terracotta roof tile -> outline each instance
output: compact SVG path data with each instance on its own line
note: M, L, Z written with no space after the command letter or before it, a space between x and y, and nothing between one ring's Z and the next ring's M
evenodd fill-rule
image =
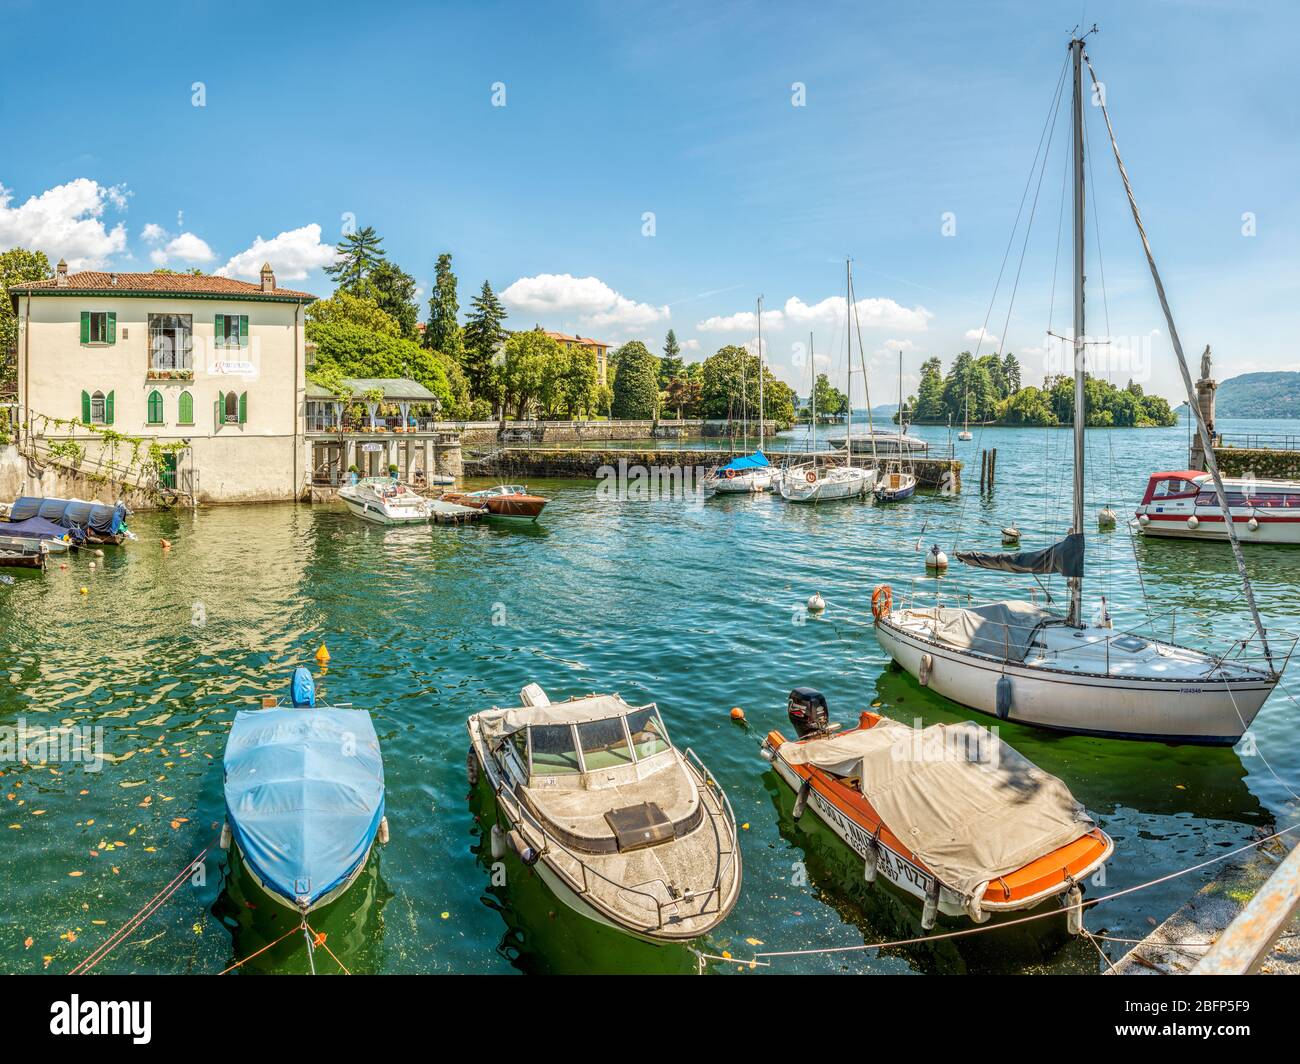
M310 293L277 287L264 293L259 284L213 275L171 274L149 272L133 273L98 271L83 271L68 274L66 287L54 279L12 285L7 288L9 295L51 292L58 294L95 292L114 293L138 293L258 297L284 300L309 301L317 298Z

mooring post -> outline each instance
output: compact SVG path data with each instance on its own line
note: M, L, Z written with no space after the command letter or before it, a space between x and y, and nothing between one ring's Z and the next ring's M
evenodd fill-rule
M981 449L981 461L979 483L980 490L983 491L986 483L986 474L988 458L988 453L986 449Z

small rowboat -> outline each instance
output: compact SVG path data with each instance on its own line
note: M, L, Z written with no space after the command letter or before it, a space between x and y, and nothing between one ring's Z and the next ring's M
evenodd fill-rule
M366 711L315 705L315 684L305 667L295 669L290 707L277 704L236 714L224 755L224 790L227 815L220 839L223 850L234 844L251 879L274 901L304 916L341 896L361 874L375 841L387 842L383 766L373 722Z
M34 568L45 569L49 548L45 541L30 537L0 535L0 566Z
M880 876L923 903L922 928L933 929L938 916L965 917L980 925L994 915L1029 909L1056 898L1069 910L1070 930L1082 930L1082 882L1107 862L1114 846L1059 779L1041 770L990 732L970 722L916 729L864 711L856 728L840 732L828 720L825 698L811 688L796 688L790 695L787 711L800 736L791 741L772 730L761 748L782 781L796 792L795 819L809 808L864 860L864 879L871 884Z

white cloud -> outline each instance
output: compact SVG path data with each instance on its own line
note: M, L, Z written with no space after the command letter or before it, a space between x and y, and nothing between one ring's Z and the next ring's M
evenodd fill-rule
M156 245L150 253L150 258L155 266L165 266L174 261L193 265L211 262L216 257L209 245L201 238L191 232L184 232L169 240L169 234L155 223L148 223L140 234L145 241Z
M13 192L0 184L0 247L16 246L43 251L53 260L65 259L72 270L102 267L109 257L125 250L127 235L123 222L107 229L103 219L106 202L118 210L125 209L129 192L120 186L106 187L89 178L78 178L31 197L18 207L12 207Z
M964 338L968 341L997 345L999 342L999 337L988 332L984 327L968 329L964 334Z
M159 225L151 222L146 224L143 228L140 235L145 242L153 244L163 242L167 237L167 233L165 229Z
M700 341L694 337L681 342L682 349L688 351L696 351L700 349Z
M334 246L321 243L321 226L315 222L296 229L282 232L270 240L257 237L251 247L235 255L215 273L220 276L244 277L251 280L259 277L262 263L269 262L276 274L277 283L287 280L303 280L310 271L333 263L337 254Z
M670 318L670 308L635 301L621 294L594 276L578 278L567 274L541 274L517 279L501 293L501 299L507 306L533 314L558 316L577 314L586 325L603 328L616 327L631 330Z
M755 330L757 317L755 311L745 311L726 316L714 316L697 323L695 329L706 332L742 332ZM782 312L778 310L764 310L762 317L764 328L777 329L781 328L784 320Z
M925 331L933 314L922 306L908 308L889 298L865 298L856 301L856 324L860 323L864 329L885 328L901 331ZM788 298L784 310L786 319L793 324L821 324L836 325L846 320L847 300L840 296L832 296L810 305L795 297Z

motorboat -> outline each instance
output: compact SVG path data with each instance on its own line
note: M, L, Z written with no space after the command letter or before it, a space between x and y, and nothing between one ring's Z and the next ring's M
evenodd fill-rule
M868 430L863 436L855 435L851 441L851 453L855 455L871 455L876 457L911 456L922 456L928 451L929 443L923 439L905 432L891 432L880 430ZM834 438L829 441L833 447L842 450L846 449L846 440L842 438Z
M707 495L720 494L739 494L764 492L770 489L776 471L761 449L752 454L735 457L724 464L708 471L702 479L701 485Z
M409 486L392 478L380 477L369 477L339 488L338 494L351 513L367 521L390 525L428 522L431 513L428 501Z
M616 694L593 694L553 704L537 684L521 690L520 707L484 710L468 718L471 783L477 783L480 771L495 794L499 821L491 827L494 859L509 851L536 871L555 896L577 914L637 938L656 943L691 941L709 933L727 916L739 895L742 873L735 818L724 792L696 755L673 746L656 704L632 706Z
M85 542L85 537L76 529L67 528L40 517L31 517L21 521L0 521L0 565L40 568L44 567L44 556L66 553L79 542Z
M45 569L50 551L47 542L31 537L0 535L0 566Z
M829 468L820 470L810 467L804 470L801 477L796 475L784 477L781 482L780 493L783 499L790 502L813 503L864 497L870 494L876 482L876 470L850 466Z
M1243 736L1280 679L1296 643L1270 637L1257 608L1236 532L1229 491L1224 490L1183 349L1103 100L1098 106L1157 292L1206 461L1211 490L1199 484L1188 502L1200 505L1202 489L1217 502L1232 549L1255 634L1218 649L1192 648L1143 633L1115 630L1104 600L1091 618L1084 618L1084 545L1086 469L1084 175L1084 64L1096 82L1081 36L1069 42L1073 73L1071 108L1074 189L1073 460L1071 525L1062 539L1038 551L955 551L958 562L1002 573L1065 577L1069 605L1063 615L1015 597L966 607L893 604L891 587L878 584L871 597L877 641L898 665L938 694L998 718L1065 732L1133 740L1232 746ZM1173 473L1163 483L1184 497L1184 474ZM1185 527L1200 517L1190 511L1181 520Z
M797 737L789 740L773 729L767 736L760 752L796 796L793 814L797 821L809 809L862 858L864 880L873 884L880 877L922 903L922 928L933 929L940 915L982 923L997 915L1029 910L1056 899L1067 909L1072 931L1082 930L1082 883L1109 860L1114 845L1059 779L1041 770L991 732L971 722L914 728L864 710L855 728L842 730L830 722L825 698L811 687L792 690L786 708Z
M339 898L360 875L375 842L388 842L383 764L373 721L368 711L316 705L314 680L304 667L295 669L288 706L269 696L263 709L238 711L230 731L223 759L226 818L219 838L222 849L234 847L246 872L268 897L302 916Z
M465 493L447 492L440 496L442 501L485 511L492 517L519 519L536 521L549 501L547 498L529 493L527 486L502 484L488 489Z
M1188 470L1153 472L1135 516L1138 529L1144 536L1227 541L1228 537L1225 519L1219 504L1211 477L1208 473ZM1300 481L1225 477L1223 481L1232 522L1241 543L1300 544Z
M897 502L911 497L915 492L917 485L917 479L914 474L900 470L894 470L885 473L878 478L873 489L873 494L876 501L882 503Z

